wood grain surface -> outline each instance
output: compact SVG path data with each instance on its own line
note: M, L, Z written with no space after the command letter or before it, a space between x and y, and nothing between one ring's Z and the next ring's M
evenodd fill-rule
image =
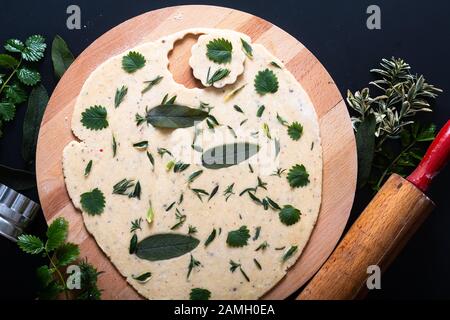
M286 66L301 84L309 95L319 116L323 149L323 199L318 221L310 240L301 257L288 273L263 299L283 299L290 295L307 281L320 267L334 248L344 229L352 206L356 183L357 166L355 142L348 112L342 97L329 74L316 58L297 40L284 31L265 20L240 11L222 7L193 5L172 7L149 12L129 20L112 29L93 42L74 62L58 84L52 95L44 116L39 135L36 166L39 195L46 219L50 221L58 217L65 217L70 223L69 240L80 245L81 255L88 258L100 270L106 272L99 278L99 285L103 292L103 299L137 299L141 298L119 273L97 245L93 238L85 229L80 212L74 208L66 190L62 170L62 152L66 144L75 138L72 134L70 121L75 102L83 84L93 70L107 59L141 43L154 40L166 35L189 28L198 27L227 28L248 34L254 42L262 44L272 53L284 62ZM196 86L192 75L181 63L189 56L189 47L186 43L193 43L193 39L187 39L184 45L175 49L172 55L170 69L174 74L174 78L188 87Z
M397 174L393 174L376 195L345 236L328 260L303 291L297 298L303 300L347 300L363 298L368 291L366 281L373 273L373 269L368 272L368 266L378 266L381 272L385 271L418 228L434 208L433 202L420 190L410 182Z

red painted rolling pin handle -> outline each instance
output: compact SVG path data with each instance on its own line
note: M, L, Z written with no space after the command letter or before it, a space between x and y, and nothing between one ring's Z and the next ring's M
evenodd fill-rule
M450 159L450 119L439 132L439 133L427 151L424 157L418 166L414 171L407 179L419 189L424 192L428 190L433 178L439 173Z

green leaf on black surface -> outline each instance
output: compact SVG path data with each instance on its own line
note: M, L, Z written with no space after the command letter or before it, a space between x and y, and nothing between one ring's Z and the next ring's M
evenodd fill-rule
M157 106L151 109L147 112L145 117L146 121L155 127L162 128L169 128L173 129L178 128L185 128L193 126L197 122L204 120L208 116L208 112L198 109L191 108L186 106L173 104L171 105L166 104Z
M57 249L56 252L55 256L57 260L57 265L60 266L65 266L75 261L78 257L80 253L79 247L76 244L72 243L65 243Z
M5 185L18 191L26 190L32 188L36 186L36 178L34 173L28 171L17 169L11 168L0 164L0 183Z
M27 163L30 163L34 161L36 151L36 147L40 126L48 101L48 94L45 88L41 85L40 85L32 89L28 101L28 105L24 120L23 127L22 156Z
M82 113L81 122L86 129L95 130L100 130L108 127L109 124L107 120L107 111L105 107L99 105L95 105L88 108Z
M68 232L68 222L64 218L60 217L52 222L48 228L46 233L47 237L46 248L49 252L50 251L54 250L62 246L67 238Z
M375 136L376 122L374 114L370 114L358 127L357 131L355 135L357 148L358 168L358 183L359 187L363 187L367 182L369 178L372 166L374 156L375 142Z
M57 78L61 78L66 71L73 62L74 61L74 57L72 53L68 47L66 42L58 35L56 35L53 40L52 44L51 53L54 71Z
M14 104L18 104L22 103L26 101L28 97L28 94L18 82L15 82L5 87L4 91L7 102L13 103Z
M17 39L11 39L7 40L4 46L4 47L7 51L15 53L19 53L23 51L25 47L24 43L21 41Z
M25 46L22 50L21 52L22 54L22 58L27 61L34 62L38 61L43 58L45 49L46 49L45 39L43 36L39 35L33 35L29 37L28 37L25 42Z
M0 120L2 120L6 122L11 120L14 119L16 109L14 104L9 102L0 102Z
M256 154L259 150L259 145L245 142L243 143L237 143L221 145L213 148L209 149L202 154L202 164L205 168L210 169L218 169L225 168L236 165L248 159Z
M19 63L19 61L15 58L10 55L6 54L0 54L0 68L7 69L14 69Z
M25 252L31 254L37 254L41 253L44 249L44 244L42 240L35 236L33 235L23 234L18 237L18 241L17 242L19 247Z
M24 84L29 86L33 86L37 84L41 79L39 72L28 68L29 67L21 67L17 72L17 76L20 81Z
M194 250L199 245L199 240L191 236L182 234L168 233L160 234L152 235L144 239L137 244L136 254L139 258L151 261L167 260L181 256Z
M47 287L53 280L53 275L52 277L53 271L52 269L51 271L47 265L42 265L44 266L39 267L36 271L37 278L39 282L40 287L43 288Z

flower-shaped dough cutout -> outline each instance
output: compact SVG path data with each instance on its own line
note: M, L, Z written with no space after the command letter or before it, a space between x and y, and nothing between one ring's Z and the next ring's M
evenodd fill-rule
M242 40L249 44L250 38L243 39L237 34L227 34L226 37L212 33L212 34L201 35L198 39L197 43L191 49L192 54L189 63L193 71L194 77L200 80L205 87L212 87L221 88L227 85L235 83L237 79L244 71L244 63L246 58L246 54L242 49Z

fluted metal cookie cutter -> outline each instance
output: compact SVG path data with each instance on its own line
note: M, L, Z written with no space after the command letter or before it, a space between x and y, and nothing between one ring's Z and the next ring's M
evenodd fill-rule
M36 203L25 196L6 186L0 183L0 234L13 241L17 241L17 238L30 223L33 219L40 206Z

